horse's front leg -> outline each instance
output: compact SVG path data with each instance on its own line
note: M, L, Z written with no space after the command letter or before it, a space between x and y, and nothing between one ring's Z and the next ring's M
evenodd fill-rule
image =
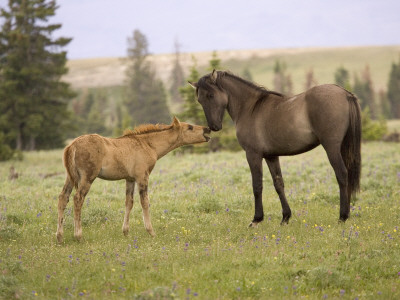
M134 200L133 202L134 197L134 193L135 181L132 181L126 180L126 196L125 207L126 205L124 220L122 228L122 230L125 236L128 234L129 230L129 216L133 206Z
M269 157L265 159L269 168L273 181L274 186L276 191L279 196L281 202L283 219L282 217L282 219L281 224L288 223L291 216L291 210L287 201L284 190L284 183L282 175L280 166L279 157L275 156L277 157Z
M262 200L263 180L262 182L263 177L262 158L263 157L253 152L246 152L246 156L250 169L252 177L252 181L253 191L255 203L255 214L253 220L248 227L256 227L259 222L263 221L264 216Z
M155 233L152 226L151 222L149 209L150 205L149 206L148 189L148 176L147 178L138 182L140 198L142 208L143 212L143 217L144 225L146 229L151 236L155 236Z

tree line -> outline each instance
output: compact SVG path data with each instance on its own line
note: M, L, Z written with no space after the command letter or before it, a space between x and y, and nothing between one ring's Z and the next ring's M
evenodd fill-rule
M60 28L62 24L50 24L49 19L54 16L58 7L55 1L41 0L8 0L8 8L1 8L0 17L3 21L0 33L0 160L12 157L15 151L58 148L63 147L66 139L85 133L97 133L110 136L120 136L124 129L144 123L169 123L171 119L171 108L185 121L205 125L206 121L200 106L195 100L195 91L186 81L197 81L200 77L196 60L193 56L193 63L187 73L181 66L179 44L175 41L175 57L168 87L158 79L154 68L149 61L149 44L145 35L136 29L127 41L127 64L126 79L123 86L80 90L76 91L60 79L66 72L67 53L63 49L72 39L63 37L53 39L53 32ZM350 73L342 66L337 69L334 75L334 82L355 93L359 98L368 124L373 124L367 119L400 118L400 61L391 65L387 91L375 92L368 65L351 83ZM197 147L189 147L189 151L214 151L220 149L240 149L235 137L233 124L228 117L224 119L224 131L216 133L210 144ZM284 61L276 60L273 70L274 74L273 90L289 95L293 93L293 83L287 66ZM223 69L223 66L215 51L206 70ZM305 90L318 83L311 68L305 75ZM252 73L245 67L240 75L245 79L252 80ZM109 99L122 99L115 102Z

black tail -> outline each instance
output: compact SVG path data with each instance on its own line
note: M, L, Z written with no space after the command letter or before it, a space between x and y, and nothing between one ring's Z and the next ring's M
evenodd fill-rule
M348 97L350 111L349 112L349 125L348 129L341 146L341 153L348 172L348 196L350 202L351 196L355 195L359 191L360 187L361 167L361 131L362 127L361 122L361 111L360 106L358 100L354 94L348 92L347 99Z

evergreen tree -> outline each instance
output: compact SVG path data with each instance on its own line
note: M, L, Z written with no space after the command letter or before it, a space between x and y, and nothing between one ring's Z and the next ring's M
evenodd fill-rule
M398 64L394 63L392 63L391 69L389 77L388 88L387 97L389 101L391 106L392 116L394 118L400 118L400 59Z
M169 123L171 119L166 100L166 94L162 81L157 79L151 65L148 61L148 43L146 38L139 30L135 30L132 37L128 38L128 56L130 65L128 66L126 83L127 87L127 93L124 103L135 125L146 123Z
M184 102L184 111L180 114L180 118L185 121L200 125L206 125L207 123L201 106L196 100L196 92L194 88L188 84L187 84L182 87L179 90L180 93ZM187 81L192 82L197 82L200 78L199 73L197 69L197 63L194 55L192 58L193 62Z
M275 60L274 71L274 90L281 93L288 95L292 95L293 91L293 85L290 74L286 75L286 64L283 62L282 64L278 59L276 62Z
M305 90L307 90L317 85L317 82L315 78L314 79L314 74L313 69L309 69L311 70L307 71L306 75Z
M67 104L73 94L68 85L59 79L67 72L66 66L66 52L60 49L69 43L72 39L60 37L56 39L52 38L53 32L61 27L61 24L48 24L48 19L54 15L57 8L56 1L38 0L8 0L8 10L2 7L0 16L3 20L0 35L0 100L0 129L6 136L12 146L19 150L32 150L36 148L49 148L63 146L69 115L67 109Z
M377 119L378 114L375 102L375 95L372 81L368 64L365 69L362 73L361 79L359 79L357 75L355 78L354 91L360 100L360 104L363 111L367 107L368 107L372 119Z
M350 78L348 70L341 66L336 70L334 75L335 79L335 84L336 84L350 91L352 90L350 82Z
M180 58L179 45L177 41L175 43L175 59L173 68L171 74L171 81L172 83L170 88L170 92L172 100L171 102L177 105L180 112L183 108L182 109L183 104L183 100L181 95L179 91L179 88L185 84L184 77L184 75L182 67L180 63Z
M209 62L209 66L208 70L212 72L214 70L220 70L221 68L221 60L219 59L216 51L213 51L211 60Z
M242 72L242 78L244 78L244 79L249 81L253 81L253 78L251 73L248 67L245 67Z
M379 100L381 109L381 112L382 116L386 119L390 119L392 116L391 108L391 104L388 99L387 94L383 89L380 89L378 93Z

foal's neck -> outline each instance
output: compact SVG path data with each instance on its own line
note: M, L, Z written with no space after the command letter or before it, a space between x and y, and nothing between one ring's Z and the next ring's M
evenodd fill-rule
M150 133L143 136L145 142L155 151L157 155L157 159L159 159L171 151L181 146L179 143L178 138L179 132L172 128L164 131Z

